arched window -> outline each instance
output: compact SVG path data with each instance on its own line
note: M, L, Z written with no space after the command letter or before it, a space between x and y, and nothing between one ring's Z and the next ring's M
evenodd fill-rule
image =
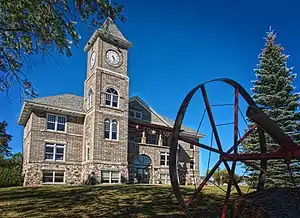
M105 139L117 140L118 138L118 122L115 120L113 120L105 119L104 124L104 135Z
M118 93L115 89L112 88L108 88L106 91L106 98L105 105L113 107L118 107L118 102L119 98Z
M88 108L91 108L92 106L92 101L94 100L92 98L93 92L91 87L88 91Z

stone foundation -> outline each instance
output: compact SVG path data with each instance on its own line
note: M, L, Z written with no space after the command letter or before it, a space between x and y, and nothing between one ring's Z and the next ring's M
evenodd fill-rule
M80 185L82 184L81 177L82 167L83 166L74 164L70 165L64 164L48 163L44 163L34 164L30 163L23 166L24 180L24 186L36 186L43 185L42 176L43 178L43 170L51 170L64 171L65 173L65 184L68 185Z
M107 164L102 164L90 163L86 163L88 164L83 165L82 169L83 171L82 176L82 180L84 184L88 183L88 178L92 176L92 174L95 179L97 184L101 183L101 172L102 170L115 171L120 171L121 173L121 183L128 183L129 178L128 173L128 169L127 165L123 165Z

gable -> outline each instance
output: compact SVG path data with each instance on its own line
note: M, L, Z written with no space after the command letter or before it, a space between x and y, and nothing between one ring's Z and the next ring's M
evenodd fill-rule
M129 110L141 112L142 114L142 121L151 123L164 126L170 126L165 120L152 109L144 102L139 98L138 97L134 97L130 99L129 104ZM131 117L130 117L130 119L135 119Z

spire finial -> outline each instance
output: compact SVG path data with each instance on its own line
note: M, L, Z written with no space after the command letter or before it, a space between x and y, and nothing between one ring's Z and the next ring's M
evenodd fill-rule
M272 28L270 24L269 28L269 32L272 32Z

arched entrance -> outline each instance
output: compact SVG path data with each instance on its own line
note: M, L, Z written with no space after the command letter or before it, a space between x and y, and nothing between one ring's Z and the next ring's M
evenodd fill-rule
M143 154L136 156L133 160L133 166L132 164L133 170L133 178L135 183L149 183L151 170L151 160L149 156Z

